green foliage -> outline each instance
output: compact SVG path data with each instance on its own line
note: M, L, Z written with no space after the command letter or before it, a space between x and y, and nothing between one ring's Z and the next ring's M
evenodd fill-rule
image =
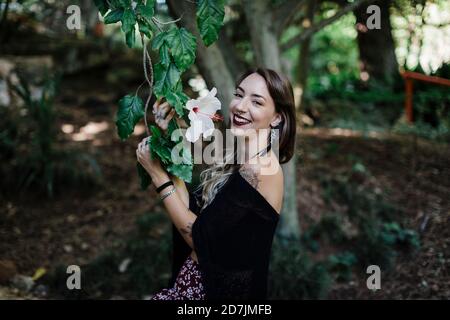
M117 114L116 124L118 133L121 139L124 140L128 138L133 132L135 126L138 122L144 115L144 105L142 99L136 95L132 96L131 95L127 95L120 100L119 101L119 108Z
M165 139L160 129L154 125L150 127L152 135L150 141L150 149L152 153L152 157L158 157L169 172L187 182L191 182L192 178L192 173L193 165L192 158L190 154L190 151L185 148L181 148L183 163L172 163L172 154L173 150L177 151L176 147L183 144L181 142L175 141Z
M106 24L110 24L115 23L121 21L124 13L124 10L122 9L114 9L116 10L111 10L104 18L104 23Z
M100 13L104 16L107 12L109 8L108 9L108 4L107 0L94 0L95 5L96 5L99 10Z
M352 271L352 267L356 264L358 260L354 253L347 251L341 253L332 255L329 256L327 262L327 269L336 274L336 281L348 281L351 279Z
M195 36L186 29L173 26L168 30L163 30L154 23L159 23L154 19L155 9L155 0L139 0L135 1L123 0L96 0L95 3L103 17L106 24L121 22L121 29L125 35L126 44L131 48L135 46L135 31L137 22L144 47L144 35L152 42L152 49L158 51L160 59L153 67L154 78L155 82L152 87L157 98L165 97L168 102L175 108L178 117L185 118L184 106L189 98L183 91L181 80L181 74L187 70L195 61L197 45ZM152 128L152 132L156 136L151 139L150 144L152 155L158 158L169 172L188 182L192 180L192 160L186 156L187 149L183 148L183 157L186 161L180 164L171 163L171 150L176 144L171 140L170 136ZM208 46L217 40L219 31L223 24L224 12L224 1L201 0L198 4L196 16L198 25L203 42ZM134 130L135 126L144 115L144 108L142 99L135 94L125 96L120 100L116 118L117 129L119 137L123 140L128 138ZM141 188L145 189L152 181L141 165L137 165L137 169L140 180Z
M434 127L430 124L419 120L412 124L404 123L398 123L393 127L392 131L398 133L417 136L423 138L439 142L450 143L450 125L445 124L441 123L436 127Z
M192 65L195 60L196 43L195 38L191 33L184 28L173 28L168 31L159 33L154 39L152 43L152 49L159 50L161 58L161 65L166 66L170 65L169 51L177 68L181 73L188 69L190 65Z
M169 103L169 104L175 108L176 112L180 117L184 117L184 112L183 108L186 103L189 99L187 95L180 91L175 91L177 92L169 92L166 97L166 99Z
M317 262L313 261L301 244L297 242L282 245L280 241L274 241L272 258L270 263L269 280L269 287L270 299L320 299L325 298L332 282L332 279L328 271L326 262Z
M136 163L138 174L140 180L140 184L141 190L146 190L151 183L151 178L147 172L140 163Z
M1 112L0 150L5 151L1 153L1 161L7 164L8 175L2 170L2 187L5 192L14 192L32 190L36 194L44 193L51 197L55 193L61 191L63 187L78 186L93 186L97 184L101 175L100 169L95 159L90 155L73 150L60 150L55 147L57 136L56 122L57 114L54 107L54 99L56 95L60 76L47 76L41 85L42 90L37 98L35 93L40 91L39 89L33 93L33 89L24 78L19 77L20 83L12 88L23 101L24 107L11 106L7 109L2 107Z
M315 252L319 251L320 248L318 240L321 238L328 240L331 243L341 243L347 238L341 227L342 223L340 216L336 213L324 215L318 223L311 226L303 232L302 236L302 240L305 246L312 251Z
M398 215L398 209L386 201L382 193L375 193L359 184L357 176L362 174L370 177L370 173L361 163L357 162L347 176L327 177L322 177L322 183L324 190L324 197L329 201L334 200L347 207L346 213L350 222L357 231L356 235L344 236L338 230L336 238L337 223L332 223L328 229L322 228L320 236L331 241L336 244L340 244L352 249L361 267L374 264L387 269L392 266L399 251L411 253L418 249L420 245L418 234L412 230L401 227L399 223L394 220Z
M224 0L199 0L197 6L197 23L200 33L202 40L207 47L217 40L219 31L223 24L224 12Z
M170 91L174 90L175 87L180 79L180 73L175 64L170 62L166 68L160 61L154 67L154 71L156 83L154 87L155 94L158 96L162 96L167 95Z
M413 109L414 123L411 124L398 121L393 127L393 131L399 133L412 135L439 142L450 143L450 88L443 86L435 86L417 80L414 84ZM450 78L450 64L445 64L430 75L446 78ZM412 71L420 72L422 71L418 68Z

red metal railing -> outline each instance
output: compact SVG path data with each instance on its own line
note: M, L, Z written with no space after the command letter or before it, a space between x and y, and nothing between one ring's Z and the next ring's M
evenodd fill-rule
M405 112L409 123L413 123L413 84L414 80L422 81L435 84L441 85L450 86L450 80L444 78L433 76L428 76L420 73L414 72L406 71L401 74L405 80Z

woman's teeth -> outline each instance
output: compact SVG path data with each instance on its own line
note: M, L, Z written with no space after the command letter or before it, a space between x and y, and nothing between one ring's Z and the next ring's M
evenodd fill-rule
M242 126L250 123L252 122L242 117L235 114L234 113L233 120L233 124L237 126Z

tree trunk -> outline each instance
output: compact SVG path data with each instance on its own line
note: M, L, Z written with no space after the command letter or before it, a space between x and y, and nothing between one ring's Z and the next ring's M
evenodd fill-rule
M266 0L255 1L251 0L243 0L243 6L251 36L251 42L254 50L256 65L266 67L285 74L290 78L290 70L282 70L282 65L280 51L276 31L273 27L272 12L270 9L270 1ZM290 239L298 240L300 236L300 228L297 210L296 179L296 157L294 152L294 157L287 163L283 165L284 181L284 188L283 211L280 217L280 224L277 230L277 235L281 240Z
M243 0L242 3L247 22L248 27L250 31L252 45L255 56L255 61L256 65L273 69L277 71L281 71L281 65L280 52L278 44L278 37L273 27L272 13L269 7L271 1L265 0L256 1L252 0Z
M356 18L357 28L357 41L359 49L360 59L360 66L361 72L367 72L369 79L374 79L387 84L392 84L393 79L398 73L398 65L395 53L395 47L392 35L392 29L390 21L390 15L389 8L390 0L379 0L372 3L380 7L380 13L381 29L368 29L366 25L367 20L371 14L366 14L367 6L362 6L353 11Z
M309 72L310 58L310 47L312 35L301 42L298 62L297 75L297 83L299 87L300 94L298 98L298 110L299 114L302 114L304 107L304 93L307 87L307 81ZM316 0L308 0L306 7L306 18L309 22L309 26L312 26L314 22L314 17L316 10ZM299 122L302 124L302 121Z

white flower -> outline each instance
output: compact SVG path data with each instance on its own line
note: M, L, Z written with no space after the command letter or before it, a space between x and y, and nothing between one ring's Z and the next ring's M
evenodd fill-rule
M190 111L188 116L190 121L190 126L186 132L186 137L189 142L196 142L202 133L205 138L209 136L213 133L214 129L214 125L213 120L220 120L221 118L215 112L221 108L221 102L215 97L217 90L214 86L211 91L205 96L201 98L197 99L192 99L188 101L184 107Z

